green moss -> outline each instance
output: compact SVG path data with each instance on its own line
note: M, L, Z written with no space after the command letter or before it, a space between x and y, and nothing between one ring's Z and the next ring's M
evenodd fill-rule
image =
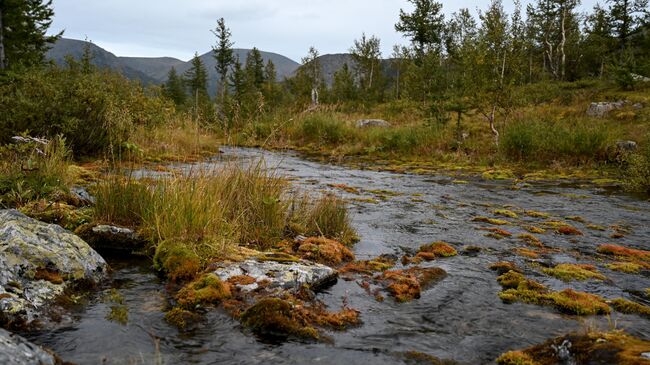
M525 229L529 232L535 234L543 234L547 231L545 229L535 226L526 226Z
M560 264L553 268L546 268L542 271L548 275L553 276L567 282L573 280L583 281L589 279L604 280L607 278L598 271L593 265L571 264Z
M223 283L216 275L209 273L211 274L206 274L185 286L176 294L176 299L180 307L189 310L193 309L200 305L217 304L232 296L230 287L227 283Z
M638 314L646 318L650 318L650 307L634 302L622 298L618 298L611 301L611 306L619 312L629 314Z
M269 261L283 263L289 263L298 262L301 260L297 257L286 253L280 252L268 252L260 255L256 256L256 260L264 262L265 261Z
M516 176L512 170L504 169L500 169L502 170L490 170L486 171L482 174L482 178L486 180L509 180L516 179Z
M501 355L500 357L495 360L498 365L539 365L532 358L531 356L521 351L511 351Z
M128 308L124 305L112 305L110 308L110 312L106 315L106 319L124 325L128 324Z
M171 280L190 279L196 276L203 266L198 255L187 246L175 241L171 240L160 243L156 248L154 259L154 269L165 272Z
M543 212L536 211L532 210L528 210L527 212L526 210L526 215L527 215L534 218L543 218L545 219L550 217L550 214Z
M588 224L587 227L588 229L600 231L605 231L608 229L605 227L600 225L592 224Z
M522 270L515 265L515 264L511 262L501 261L490 265L489 269L495 271L500 275L502 275L511 271L518 273L522 273Z
M635 274L639 273L643 266L637 263L629 262L616 262L614 263L606 264L607 268L614 271L618 271L631 274Z
M261 336L282 337L294 337L306 339L319 339L319 335L317 331L298 316L293 306L290 302L276 298L266 298L261 300L243 312L240 318L243 325L250 329L255 333Z
M477 217L474 217L471 221L476 222L486 223L494 225L507 225L511 222L504 220L486 217L481 216Z
M176 307L165 313L165 320L169 323L179 328L180 329L184 329L188 328L190 324L197 321L201 317L195 313L183 309L178 307Z
M513 218L518 218L518 214L510 210L504 209L498 209L494 211L494 214L506 217Z

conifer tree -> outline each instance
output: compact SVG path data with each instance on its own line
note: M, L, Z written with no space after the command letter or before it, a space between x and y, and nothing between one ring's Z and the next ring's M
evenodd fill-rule
M356 99L356 94L357 92L354 77L347 63L344 63L341 69L335 72L333 76L332 92L332 96L337 102L341 102L352 101Z
M178 106L185 104L187 97L182 78L178 75L176 70L173 66L168 74L168 78L166 82L163 87L164 92L167 97L174 101L174 103Z
M403 10L400 10L399 21L395 26L395 30L400 33L403 33L410 38L419 59L427 52L432 51L436 52L440 50L442 39L442 35L444 32L444 15L442 12L442 4L432 0L407 0L415 6L413 13L407 13Z
M50 44L54 43L61 36L62 32L53 36L46 35L47 30L51 24L54 13L52 6L52 0L1 0L0 5L0 70L16 65L31 66L43 63L45 55Z
M265 80L264 71L265 65L263 59L259 50L254 47L247 55L246 61L244 69L250 85L257 90L261 90L263 84Z
M231 40L231 34L230 29L226 27L224 18L220 18L217 22L217 28L211 32L217 37L217 45L213 47L213 55L216 61L216 70L220 77L220 90L218 90L222 96L222 102L224 102L228 92L228 73L235 60L232 47L234 44Z

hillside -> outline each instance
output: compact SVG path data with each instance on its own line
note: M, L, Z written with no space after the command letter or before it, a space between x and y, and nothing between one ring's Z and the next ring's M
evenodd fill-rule
M93 64L99 67L112 69L120 72L128 78L139 80L146 84L160 84L164 82L170 69L174 66L181 75L191 67L190 62L168 57L153 58L139 57L119 57L108 51L94 44L90 43L91 50L93 54ZM88 42L77 40L62 38L48 51L47 58L59 64L64 64L66 55L70 55L76 59L80 59ZM300 65L296 62L284 56L275 53L260 51L265 62L270 60L275 64L278 77L278 80L291 76ZM214 90L219 76L215 69L215 62L211 50L200 56L208 71L208 81L209 90ZM246 49L234 49L235 56L244 62L250 50Z

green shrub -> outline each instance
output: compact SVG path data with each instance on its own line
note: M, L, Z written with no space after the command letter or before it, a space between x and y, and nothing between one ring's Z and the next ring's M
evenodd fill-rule
M64 68L54 66L29 70L16 74L6 75L0 86L0 132L0 144L6 144L12 136L28 131L47 137L62 135L76 155L94 155L109 150L112 146L112 152L118 151L129 136L134 125L153 125L165 122L173 108L170 102L156 95L150 95L139 83L127 80L119 74L107 71L86 70L74 61L69 61L69 65Z
M645 142L637 152L624 157L627 164L625 175L626 175L626 188L631 191L641 192L650 194L650 136L645 138Z
M343 142L346 137L346 127L344 123L331 116L322 114L314 114L305 118L302 125L302 135L307 141L322 144L337 144Z

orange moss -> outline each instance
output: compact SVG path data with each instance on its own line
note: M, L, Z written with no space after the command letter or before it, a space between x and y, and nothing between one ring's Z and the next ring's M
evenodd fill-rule
M632 274L636 274L640 272L640 271L644 266L638 263L630 262L613 262L615 263L606 264L606 267L611 270L616 271Z
M560 310L572 314L582 315L605 314L609 314L611 310L609 307L601 297L596 295L573 290L573 289L568 288L562 291L549 294L549 298L553 301L554 306Z
M429 261L430 261L438 257L450 257L455 256L459 253L451 246L447 243L440 241L429 244L420 247L419 251L417 256Z
M479 216L480 217L475 217L471 220L474 222L478 222L490 224L495 225L506 225L510 223L510 222L500 219L491 218Z
M611 301L611 304L614 309L622 313L631 314L638 314L646 318L650 318L650 307L634 302L620 298Z
M510 271L521 273L522 271L521 269L517 267L514 263L505 261L501 261L490 265L489 269L497 272L497 274L502 275Z
M537 251L525 248L517 248L513 251L518 255L533 259L539 258L539 252Z
M481 228L481 230L488 231L492 233L486 235L486 236L491 237L498 239L501 239L507 237L511 237L512 233L506 230L497 228Z
M322 237L312 237L303 241L298 248L297 252L302 258L314 261L323 264L336 266L346 262L354 260L354 254L345 246L339 242Z
M230 284L222 282L215 274L204 274L204 275L182 288L176 295L176 299L180 307L187 309L194 309L197 305L217 304L224 300L232 297Z
M359 325L361 322L359 317L360 313L359 311L345 307L337 312L328 312L323 305L319 303L313 306L307 307L302 306L297 308L301 313L309 324L315 325L336 330L344 330L350 327Z
M628 248L627 247L611 244L605 244L598 247L597 251L600 253L620 257L631 259L636 259L646 261L650 261L650 251L641 250Z
M380 280L384 282L386 286L386 290L399 302L406 302L420 298L422 289L425 288L435 282L440 280L446 276L446 272L439 268L424 268L414 267L407 270L386 271L381 275Z
M228 278L227 282L233 285L239 285L244 286L252 284L256 282L256 279L250 276L246 275L237 275L239 276L235 276Z
M289 301L277 298L264 298L252 306L242 313L240 318L243 325L249 328L255 333L262 336L281 337L295 337L307 339L319 339L319 334L317 330L309 325L305 319L301 316L299 311L296 311L294 305Z
M197 322L200 318L200 316L190 311L185 310L181 308L176 307L165 313L165 320L169 323L183 330L187 328L192 323Z
M557 232L564 235L577 235L582 236L583 234L581 231L574 227L569 225L565 226L563 226L558 228L556 231Z
M64 279L58 271L49 269L42 268L38 268L34 274L34 280L44 280L50 282L54 284L64 284Z
M546 230L542 228L535 226L526 226L525 229L529 232L535 234L542 234L546 232Z
M553 348L567 342L571 344L570 351L580 364L650 365L650 359L641 358L641 353L650 352L650 342L630 336L621 331L614 331L610 332L589 332L580 334L575 333L553 339L541 344L523 350L506 353L497 359L498 365L558 365L557 353Z
M381 272L390 269L396 265L396 259L385 256L381 256L371 260L357 261L348 264L339 270L339 273L354 273L365 274L369 275L377 272Z
M544 247L543 243L537 237L532 234L526 233L518 235L519 239L529 245L532 246L540 248Z

